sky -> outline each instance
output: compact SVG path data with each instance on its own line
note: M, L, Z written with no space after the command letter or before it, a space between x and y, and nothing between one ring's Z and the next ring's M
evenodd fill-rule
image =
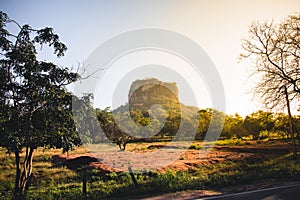
M47 47L40 54L41 59L50 60L62 66L76 67L88 63L91 54L103 43L117 35L130 31L150 27L169 30L183 35L196 43L203 49L214 64L220 76L224 89L226 103L225 112L229 114L239 113L243 116L261 108L257 100L253 100L253 96L249 91L253 85L248 79L250 63L246 62L238 62L238 57L241 52L241 40L247 37L247 31L253 21L263 21L273 19L278 22L290 14L298 12L300 8L300 0L193 0L145 0L83 1L76 0L70 1L63 0L43 1L34 1L0 0L1 10L8 14L10 18L14 19L21 24L28 24L35 28L52 27L68 47L65 57L57 60ZM197 95L199 107L211 107L211 101L209 97L213 91L209 91L205 81L193 82L193 71L186 74L183 69L189 65L167 52L149 51L145 50L141 52L135 52L122 57L111 64L111 68L107 72L103 79L107 81L97 86L101 91L95 100L100 107L106 106L113 95L111 90L119 84L127 70L133 70L130 65L135 66L161 65L169 67L173 64L180 68L177 72L192 85L192 89L200 91L201 95ZM184 85L179 85L179 97L185 104L191 104L185 93ZM160 76L165 81L171 81L164 76ZM150 59L156 60L151 63Z

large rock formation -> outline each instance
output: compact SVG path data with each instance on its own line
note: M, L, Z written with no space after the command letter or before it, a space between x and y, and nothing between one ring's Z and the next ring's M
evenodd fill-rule
M163 82L157 79L153 78L147 78L149 79L138 80L134 81L131 86L128 97L129 101L129 105L132 107L148 107L157 104L165 105L171 103L175 104L179 103L178 98L178 88L176 84L177 83L171 82L173 83L167 82Z

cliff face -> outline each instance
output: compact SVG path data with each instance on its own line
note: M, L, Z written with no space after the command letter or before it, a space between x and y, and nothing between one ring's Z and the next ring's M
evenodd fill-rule
M129 101L129 105L132 107L142 107L140 106L147 107L151 106L154 104L163 104L163 105L171 102L175 103L179 103L178 98L178 88L176 84L176 83L163 82L157 79L152 78L148 78L150 79L137 80L132 83L129 93L128 97Z

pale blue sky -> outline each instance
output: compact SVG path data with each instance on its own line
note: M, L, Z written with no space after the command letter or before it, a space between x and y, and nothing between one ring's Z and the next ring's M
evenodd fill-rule
M77 62L83 62L95 48L108 39L123 32L144 27L157 27L176 31L188 37L198 43L209 55L219 72L224 86L226 97L226 113L237 113L244 115L258 109L258 104L251 100L252 96L245 93L250 86L246 78L248 63L238 63L237 58L241 50L240 45L242 37L246 37L249 25L255 20L263 20L272 19L279 20L300 10L300 0L294 0L216 0L130 0L108 1L68 1L64 0L42 1L34 1L0 0L0 9L21 24L27 23L35 28L41 28L47 26L52 26L69 48L65 57L59 60L54 59L50 52L46 51L41 55L41 59L52 59L61 65L77 66ZM209 106L206 101L202 107Z

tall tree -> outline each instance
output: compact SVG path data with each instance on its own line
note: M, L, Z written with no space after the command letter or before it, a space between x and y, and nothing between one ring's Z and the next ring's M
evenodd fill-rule
M243 41L242 46L245 52L241 54L241 58L253 58L255 63L253 74L259 76L260 80L254 88L255 95L259 97L266 106L268 108L272 109L280 107L287 107L288 113L292 113L289 106L290 102L297 98L300 93L299 83L300 77L300 72L299 68L300 62L300 13L288 16L285 20L278 24L271 22L258 23L260 22L253 23L249 30L249 37ZM291 135L294 136L293 127L291 127ZM291 118L289 122L293 122ZM295 152L293 156L297 156Z
M72 109L73 111L73 117L76 124L77 131L80 137L83 144L87 144L99 142L103 140L103 134L99 134L99 129L100 127L97 118L97 113L95 108L94 110L92 103L93 95L91 94L84 94L86 95L82 97L78 97L74 96L73 99Z
M47 45L54 48L54 53L59 57L63 56L67 49L66 45L60 42L58 35L54 33L53 29L48 27L37 30L32 28L28 25L21 26L16 22L8 18L7 14L0 12L0 92L1 94L0 99L1 117L0 121L1 135L0 146L5 147L9 152L13 152L15 156L16 173L15 180L15 196L22 195L26 189L28 189L32 175L32 163L34 150L39 147L43 147L71 149L72 146L80 144L80 140L77 135L72 115L72 94L66 90L65 86L79 78L78 73L73 73L67 68L60 67L50 62L40 61L37 58L38 50L41 50L43 45ZM9 23L16 25L19 31L15 34L8 31L7 26ZM20 156L23 151L25 151L25 157Z

